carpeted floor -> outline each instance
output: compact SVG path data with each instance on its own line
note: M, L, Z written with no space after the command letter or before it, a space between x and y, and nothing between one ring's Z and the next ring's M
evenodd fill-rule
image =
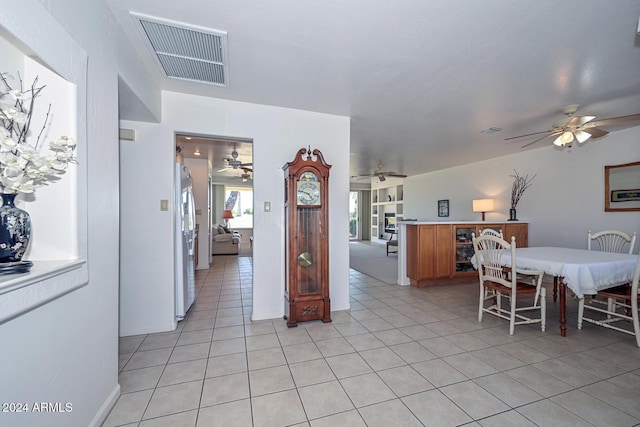
M353 241L349 243L350 261L351 268L388 284L397 284L398 254L390 254L386 257L386 246L365 241Z

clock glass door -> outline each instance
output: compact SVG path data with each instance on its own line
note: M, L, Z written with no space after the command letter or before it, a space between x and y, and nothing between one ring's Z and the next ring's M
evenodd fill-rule
M297 233L297 262L299 266L297 269L299 287L297 292L300 296L319 293L321 290L319 280L319 246L322 240L320 218L320 208L305 208L298 210Z

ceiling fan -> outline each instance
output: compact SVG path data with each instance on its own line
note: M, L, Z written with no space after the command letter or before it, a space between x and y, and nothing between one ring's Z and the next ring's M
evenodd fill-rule
M538 132L507 138L504 140L510 140L544 134L544 135L522 146L524 148L551 137L555 137L553 144L559 147L570 146L574 140L581 144L591 138L601 138L610 132L599 128L604 126L623 125L618 128L640 125L640 114L629 115L599 120L593 120L597 117L588 115L582 116L574 115L580 106L575 104L564 107L561 111L566 117L560 119L553 123L552 129L544 131Z
M389 171L384 171L382 164L378 164L376 171L375 171L371 174L369 174L359 175L359 178L368 177L372 177L376 176L382 182L386 180L386 177L392 177L405 178L408 176L406 175L395 172Z
M238 153L235 148L234 149L231 154L231 158L224 158L225 162L226 160L228 164L228 166L222 169L218 170L218 172L222 172L231 169L235 169L244 168L248 166L252 166L252 163L242 163L242 162L238 160Z

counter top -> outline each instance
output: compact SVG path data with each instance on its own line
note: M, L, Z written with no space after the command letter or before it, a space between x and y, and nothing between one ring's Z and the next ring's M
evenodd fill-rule
M519 220L515 221L501 220L492 221L488 220L483 221L481 220L472 221L474 220L447 220L445 221L398 221L398 224L407 225L427 225L450 224L480 224L485 223L489 225L493 224L514 223L512 224L525 223L529 223L529 221L525 221Z

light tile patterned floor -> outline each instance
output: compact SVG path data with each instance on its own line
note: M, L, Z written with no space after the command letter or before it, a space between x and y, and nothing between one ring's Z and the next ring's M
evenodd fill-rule
M120 338L120 382L123 393L103 426L259 426L484 426L631 426L640 423L640 354L633 337L587 324L581 332L575 329L576 300L569 300L568 338L559 337L557 305L548 299L547 332L541 332L536 325L518 326L513 337L509 336L507 322L486 315L482 323L477 323L477 283L471 279L469 284L418 289L386 284L351 269L350 281L351 311L332 313L333 323L309 322L288 329L282 319L252 323L249 319L252 302L252 276L251 257L219 256L210 270L197 272L197 301L175 332Z

